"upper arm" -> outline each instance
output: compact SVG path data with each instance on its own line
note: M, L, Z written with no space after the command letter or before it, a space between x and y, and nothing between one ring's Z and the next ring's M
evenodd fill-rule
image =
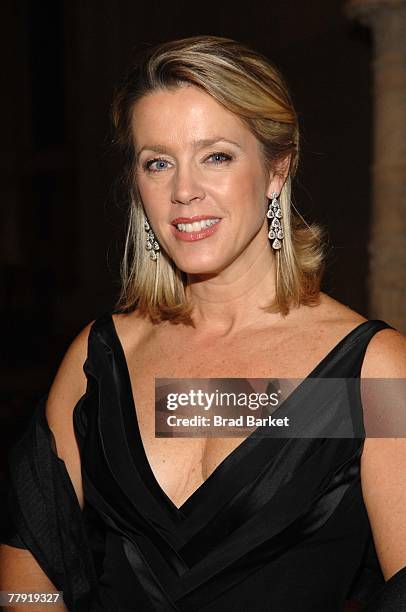
M370 437L365 440L361 463L361 477L362 491L372 530L376 550L385 579L387 580L406 564L406 437L388 437L374 438ZM398 332L388 329L376 334L371 340L366 353L362 370L362 378L387 378L406 379L406 338ZM404 410L406 413L406 398L402 397ZM405 436L404 432L400 431L400 436Z
M92 324L90 322L80 333L70 345L62 361L49 391L46 407L46 416L48 424L55 438L57 454L64 462L78 499L81 508L83 508L83 496L79 450L73 427L73 409L86 390L86 378L83 367L87 354L87 345L89 332Z
M87 354L88 335L92 322L80 332L70 345L62 361L49 391L46 407L46 416L48 424L55 438L57 454L64 461L80 505L83 509L83 497L81 475L80 457L73 427L73 410L80 397L86 392L86 378L83 367ZM56 589L30 551L5 544L0 544L0 590L19 592L40 591L53 593ZM53 607L57 610L67 610L63 604ZM34 610L44 609L42 605L33 606ZM21 606L14 606L10 610L19 610Z

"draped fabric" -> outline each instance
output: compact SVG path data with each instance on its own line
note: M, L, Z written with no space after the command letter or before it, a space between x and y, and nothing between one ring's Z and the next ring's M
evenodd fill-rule
M397 602L406 594L401 571L385 584L378 562L360 484L360 459L365 438L321 438L322 422L312 418L313 402L305 402L300 385L288 398L289 410L308 410L311 437L291 438L248 436L178 509L160 486L151 469L141 439L126 359L109 312L92 324L84 369L88 382L86 392L74 408L73 421L80 451L85 505L82 513L63 461L55 453L54 441L44 414L46 396L40 401L29 427L10 455L12 485L9 500L15 530L1 541L30 549L48 576L63 593L70 611L198 611L213 612L231 609L239 611L327 612L342 611L347 598L369 603L368 612L392 611L385 599L388 584ZM389 326L381 321L366 321L344 337L307 377L358 378L368 342L376 332ZM340 401L349 402L355 423L363 423L360 395L343 395Z
M363 612L398 612L406 610L406 566L398 571L377 591L369 602L366 607L363 608Z
M29 549L35 557L39 564L58 590L63 590L63 596L69 610L84 612L88 610L93 592L97 589L97 578L80 507L75 492L64 463L55 453L55 440L46 420L45 409L47 396L43 396L38 403L27 428L9 455L10 486L7 500L9 515L9 521L0 541L19 548Z

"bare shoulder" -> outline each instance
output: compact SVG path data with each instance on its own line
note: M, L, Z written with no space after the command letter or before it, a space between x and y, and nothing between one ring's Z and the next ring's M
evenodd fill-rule
M45 413L48 424L55 440L57 454L65 463L70 478L75 490L80 506L83 507L83 498L81 477L80 456L73 426L73 410L79 400L86 390L87 381L83 368L87 355L87 348L90 329L93 321L84 327L71 343L62 360L48 394Z
M47 402L46 411L47 418L49 423L53 423L57 420L66 418L66 411L64 407L69 400L79 399L86 389L86 378L83 367L87 354L88 337L93 320L83 328L70 344L63 358L49 391Z
M394 329L387 328L376 332L369 342L364 359L361 373L361 377L368 378L406 378L406 336ZM338 337L344 335L364 322L369 320L347 306L322 293L319 306L314 309L314 326L323 329L330 330L329 333Z
M373 336L368 345L365 355L361 373L361 377L366 378L406 378L406 336L394 329L385 328L379 331Z

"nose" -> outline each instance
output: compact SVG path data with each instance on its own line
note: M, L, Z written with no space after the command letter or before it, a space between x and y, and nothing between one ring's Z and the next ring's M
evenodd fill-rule
M172 200L174 203L189 204L196 200L200 200L204 198L205 193L202 185L199 180L197 170L191 167L182 166L184 167L178 167L174 175L172 193Z

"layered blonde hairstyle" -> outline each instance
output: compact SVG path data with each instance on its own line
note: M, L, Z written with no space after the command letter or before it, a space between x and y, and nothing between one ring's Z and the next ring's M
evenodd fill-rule
M321 227L306 223L291 203L291 183L297 168L299 151L299 132L298 119L287 87L281 75L266 57L246 46L228 38L209 36L196 36L164 43L141 52L116 92L112 107L112 118L115 131L115 140L124 153L126 162L124 177L130 204L124 255L121 266L121 292L115 308L119 312L130 312L137 308L141 315L148 315L154 323L167 320L194 325L191 317L192 309L185 291L188 276L179 269L162 249L156 261L150 259L149 252L145 249L146 233L144 227L145 213L135 180L135 155L131 123L134 104L143 96L156 90L190 84L200 88L243 120L260 144L266 169L277 169L283 160L289 159L289 167L279 200L283 215L284 237L281 250L274 251L276 276L276 295L264 310L286 315L291 307L316 304L324 265Z

